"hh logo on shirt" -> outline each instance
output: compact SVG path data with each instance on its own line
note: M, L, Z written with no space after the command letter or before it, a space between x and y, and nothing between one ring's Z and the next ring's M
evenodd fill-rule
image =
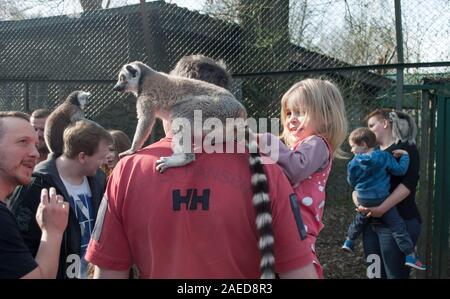
M173 209L175 211L181 210L181 206L184 205L186 210L196 210L200 208L200 205L202 210L209 210L209 205L210 189L204 189L201 194L197 189L189 189L182 195L181 190L177 189L172 191Z

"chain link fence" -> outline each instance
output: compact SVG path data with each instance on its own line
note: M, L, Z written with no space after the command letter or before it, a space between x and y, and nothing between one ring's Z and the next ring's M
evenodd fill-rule
M14 21L14 15L0 12L0 109L30 112L38 108L55 108L73 90L86 90L93 94L85 115L107 128L122 129L132 138L136 124L135 99L131 96L120 95L111 90L119 70L127 62L139 60L160 71L169 72L182 56L199 53L224 61L233 75L232 91L247 108L251 117L279 117L281 96L294 83L307 77L326 78L336 83L344 96L350 130L363 125L363 117L375 108L396 106L396 87L406 85L421 84L425 77L446 82L450 77L450 0L417 0L401 1L401 23L395 16L394 0L309 0L208 0L196 10L185 8L203 1L180 0L176 1L147 1L144 5L134 1L115 1L116 7L62 15L52 8L47 17L31 18L23 13ZM323 233L324 237L319 245L319 255L323 260L342 259L338 248L353 213L349 188L346 182L346 160L336 160L327 186L329 209L325 214L325 222L329 222ZM356 259L346 264L324 263L326 277L365 277L363 261ZM403 107L412 113L420 124L420 91L405 91L402 101ZM399 48L396 27L401 29L403 40ZM404 82L399 81L398 71L404 73ZM159 126L154 133L159 137L163 133ZM399 49L403 55L403 61L399 61Z

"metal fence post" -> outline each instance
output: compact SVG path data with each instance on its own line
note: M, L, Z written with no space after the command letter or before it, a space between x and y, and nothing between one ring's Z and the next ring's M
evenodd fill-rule
M398 64L402 65L404 63L403 50L403 40L402 29L401 6L401 0L395 0L395 12L396 34L397 52L397 56ZM403 65L397 68L396 85L396 110L401 110L402 108L403 96L404 74L403 75L404 69Z
M434 176L434 159L430 159L431 155L430 149L431 145L434 140L431 135L434 128L430 120L434 118L434 113L432 113L432 99L429 90L422 90L421 97L421 106L420 111L421 115L420 132L420 177L418 197L418 205L422 219L422 233L418 245L419 255L428 267L426 272L421 271L417 273L417 277L423 279L428 277L430 273L431 258L432 216L432 196Z
M448 244L449 217L450 185L446 183L446 175L450 170L450 157L449 153L450 149L450 96L437 95L437 111L438 117L436 141L436 179L435 188L434 211L433 231L432 254L432 278L447 278Z

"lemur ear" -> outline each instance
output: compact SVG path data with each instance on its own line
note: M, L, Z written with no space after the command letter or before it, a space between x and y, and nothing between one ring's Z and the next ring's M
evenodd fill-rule
M127 65L126 68L126 70L130 72L132 76L132 77L136 77L137 69L133 68L131 65Z

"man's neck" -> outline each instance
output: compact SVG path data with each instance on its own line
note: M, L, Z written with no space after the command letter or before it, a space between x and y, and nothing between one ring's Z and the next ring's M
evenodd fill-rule
M0 179L0 201L4 203L6 203L6 198L11 194L14 189L14 187L11 187L10 184L9 184L3 180Z
M66 181L71 184L75 185L79 185L83 183L84 177L80 170L80 165L76 160L70 159L64 155L60 155L56 160L56 165L59 175Z

